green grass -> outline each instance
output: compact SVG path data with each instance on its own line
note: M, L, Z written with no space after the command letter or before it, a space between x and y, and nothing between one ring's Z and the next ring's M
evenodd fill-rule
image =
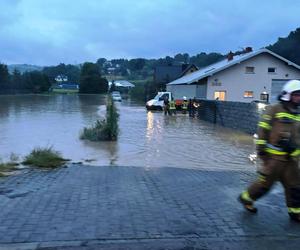
M53 88L52 92L55 93L64 93L69 94L78 93L79 91L80 90L68 89L63 89Z
M112 99L109 95L107 99L106 114L106 119L104 120L97 120L93 126L84 128L83 131L80 136L80 139L86 139L92 141L113 141L117 140L119 132L118 121L119 115Z
M16 166L20 165L19 164L15 162L10 162L6 163L0 163L0 177L3 177L7 175L4 173L8 173L13 171L17 169Z
M68 160L63 158L60 153L52 149L52 147L47 147L49 148L37 148L33 149L31 153L29 155L25 157L25 160L21 164L28 165L44 168L54 168L59 167L65 164Z

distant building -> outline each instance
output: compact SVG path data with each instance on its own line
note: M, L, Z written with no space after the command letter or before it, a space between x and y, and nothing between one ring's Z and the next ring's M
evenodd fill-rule
M116 80L112 82L114 83L116 87L127 88L129 88L127 89L135 87L135 85L126 80ZM112 84L112 83L110 80L109 84L109 88Z
M277 97L281 90L283 85L290 79L300 79L300 66L290 61L267 49L263 48L253 52L249 46L244 52L236 56L232 52L228 54L227 58L223 60L188 74L184 73L182 76L175 80L171 80L167 85L167 90L172 92L174 98L181 98L184 96L191 98L195 97L201 99L228 101L249 102L263 100L267 95L270 102L273 103L277 101Z
M55 81L59 83L62 82L67 82L68 81L68 77L64 75L58 75L55 77Z
M116 68L114 67L110 67L108 68L107 69L108 73L110 74L115 72Z

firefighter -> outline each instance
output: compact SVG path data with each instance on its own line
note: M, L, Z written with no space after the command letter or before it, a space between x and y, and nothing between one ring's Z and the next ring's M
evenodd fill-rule
M168 96L165 96L164 99L164 104L163 108L164 110L164 114L166 115L168 115L166 114L171 115L170 112L170 104Z
M174 99L172 98L169 104L170 114L171 115L175 114L174 115L177 113L176 112L176 107Z
M199 105L199 104L196 99L195 97L191 100L190 98L188 106L189 108L189 116L191 117L195 117L195 115L198 109Z
M186 96L183 96L182 109L182 113L185 114L186 114L188 107L188 102Z
M266 112L262 115L261 120L258 124L258 138L256 141L257 152L258 156L262 161L261 169L258 170L258 179L248 187L248 189L240 194L239 201L243 204L244 208L251 212L256 213L258 209L253 205L255 201L267 193L270 189L275 181L280 181L285 189L286 202L288 213L291 219L300 223L300 172L298 166L300 151L300 114L299 110L300 102L300 81L296 80L290 80L284 86L282 92L278 98L280 102L267 108Z

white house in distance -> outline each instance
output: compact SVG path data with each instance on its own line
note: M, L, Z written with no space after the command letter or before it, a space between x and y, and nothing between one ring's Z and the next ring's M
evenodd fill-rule
M300 79L300 66L265 48L260 49L252 52L252 48L247 47L243 54L234 56L230 51L227 58L216 63L200 69L192 73L187 74L167 84L167 91L171 91L175 99L180 99L184 96L191 98L195 97L201 99L213 100L217 99L221 101L251 102L257 100L261 100L261 93L269 94L269 101L272 103L276 102L277 97L286 81L293 79Z
M55 77L55 81L59 83L66 82L68 81L68 77L64 75L58 75Z
M116 87L120 87L129 88L127 89L135 87L135 85L126 80L115 80L113 81ZM111 83L113 82L109 81L109 87L113 84Z

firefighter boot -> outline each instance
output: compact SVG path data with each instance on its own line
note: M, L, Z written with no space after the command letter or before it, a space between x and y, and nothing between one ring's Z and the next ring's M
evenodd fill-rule
M253 206L253 201L249 196L249 195L248 191L244 191L243 193L239 195L238 200L243 206L246 210L252 213L256 213L257 212L257 208Z

